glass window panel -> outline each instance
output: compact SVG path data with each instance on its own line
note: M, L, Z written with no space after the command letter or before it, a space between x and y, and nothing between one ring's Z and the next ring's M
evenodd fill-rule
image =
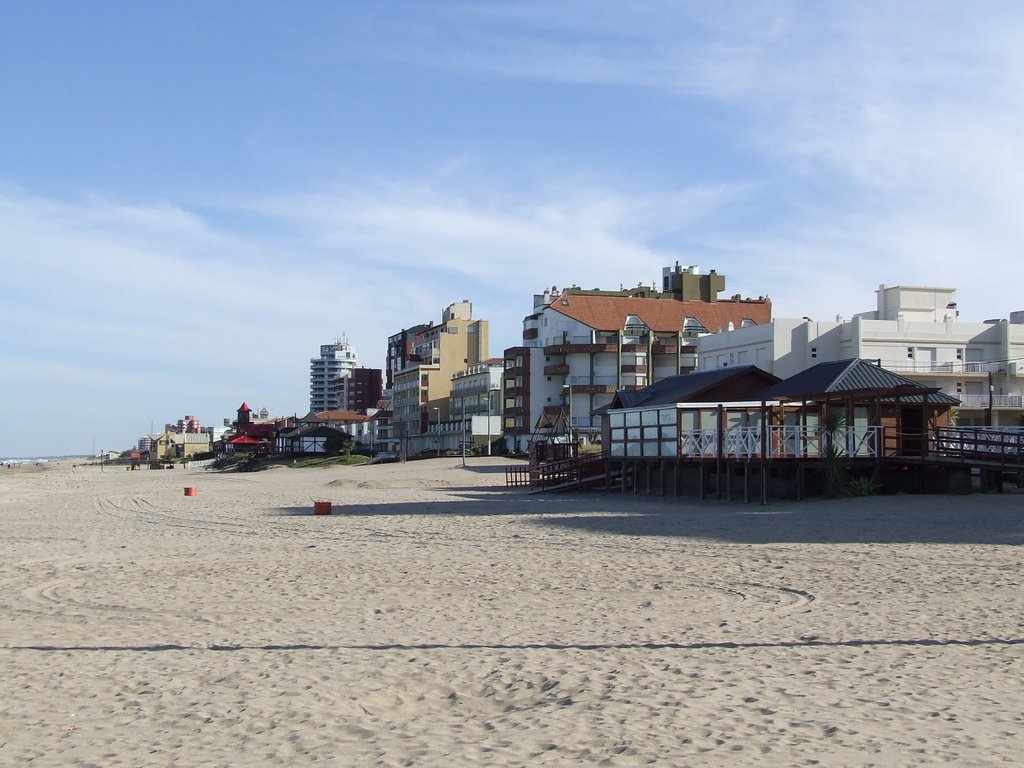
M746 426L746 416L745 412L729 411L726 415L726 422L727 428Z
M641 430L638 428L631 428L627 430L627 441L636 441L640 440L641 436Z
M643 436L645 440L656 439L659 437L658 427L643 427Z
M658 423L658 412L654 410L646 410L641 412L642 420L642 425L652 425Z
M630 443L626 443L625 446L627 450L626 453L627 456L636 457L640 456L640 443L636 442L632 442Z
M645 441L643 444L643 455L648 457L659 456L660 443L657 441Z
M625 416L623 412L619 411L609 411L610 425L613 427L620 427L625 425Z
M676 426L672 425L673 426L663 426L662 429L661 434L663 438L673 438L673 439L677 437L677 430Z
M621 428L611 429L611 439L614 441L621 441L625 440L625 430Z
M641 422L640 421L640 413L636 411L630 411L625 413L626 419L626 426L639 426Z
M625 444L621 443L613 443L611 446L610 455L614 457L621 457L625 455Z
M676 424L676 416L677 412L675 408L667 408L659 410L659 423L664 424L669 424L673 425Z
M677 447L675 440L671 441L663 441L661 445L661 455L667 457L676 455Z

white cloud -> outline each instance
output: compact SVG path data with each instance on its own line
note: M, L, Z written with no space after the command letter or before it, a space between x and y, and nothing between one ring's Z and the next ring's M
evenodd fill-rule
M601 287L657 280L661 267L678 257L645 244L666 211L698 220L745 190L697 189L644 199L592 188L521 200L493 188L480 201L447 189L392 183L290 196L233 198L232 208L204 205L202 215L182 205L86 199L58 200L8 190L0 195L0 229L3 233L0 323L18 341L9 349L26 429L36 414L71 392L92 410L107 401L107 430L116 425L127 444L154 418L168 420L190 412L216 424L246 398L279 413L304 412L307 402L308 362L322 344L345 333L367 365L383 366L387 336L405 327L438 318L444 305L464 298L474 302L477 316L491 321L491 355L519 342L522 317L530 311L531 296L546 286L578 283ZM223 222L261 220L256 232ZM181 403L182 414L160 412L172 403Z

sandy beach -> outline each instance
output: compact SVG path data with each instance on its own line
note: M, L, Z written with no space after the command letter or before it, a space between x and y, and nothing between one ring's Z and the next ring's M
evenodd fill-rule
M376 466L219 473L198 469L130 472L65 463L0 470L0 764L14 766L448 766L1020 765L1024 757L1024 495L912 496L758 504L637 497L593 492L552 496L505 490L502 458L473 458L465 469L456 458ZM313 500L331 500L335 515L313 516Z

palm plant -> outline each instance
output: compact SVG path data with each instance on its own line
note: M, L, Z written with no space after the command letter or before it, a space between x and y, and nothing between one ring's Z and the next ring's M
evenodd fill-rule
M835 498L843 495L846 487L846 472L843 466L843 459L844 451L842 445L846 424L844 415L837 411L829 410L826 415L822 427L826 443L822 455L825 493L828 497Z

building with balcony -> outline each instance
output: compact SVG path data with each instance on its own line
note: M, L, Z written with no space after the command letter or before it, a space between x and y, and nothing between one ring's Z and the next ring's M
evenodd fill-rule
M492 442L501 438L500 390L504 371L504 358L491 358L453 373L448 408L448 420L439 424L431 423L427 430L432 434L436 433L442 450L485 449L490 452Z
M615 291L553 288L534 297L533 312L524 319L523 345L504 350L505 369L502 406L504 439L509 450L525 451L534 429L544 417L565 416L575 434L594 439L601 431L595 411L609 404L617 390L640 389L665 378L696 369L696 338L739 327L763 325L771 320L771 301L765 297L718 299L718 293L725 289L725 278L713 270L704 276L696 266L682 268L677 264L663 269L662 291L646 286Z
M402 330L388 338L387 355L385 373L384 389L390 390L393 388L395 375L399 372L407 368L412 358L415 342L417 335L426 331L433 327L433 321Z
M338 378L349 376L353 370L359 367L356 349L344 339L338 339L333 344L320 345L320 357L310 359L310 412L338 410L340 406L335 383Z
M1023 412L1024 382L1024 312L1012 312L1009 318L978 322L960 322L954 289L925 287L881 285L877 291L876 310L858 314L849 320L815 321L809 318L776 318L769 324L734 329L724 333L699 338L698 357L701 370L753 364L784 379L822 362L853 358L872 359L884 368L958 399L961 404L955 415L960 426L1016 425Z
M473 320L472 304L465 300L445 307L440 323L426 325L413 337L405 366L393 375L391 433L397 447L405 456L432 450L442 451L440 424L450 421L453 374L479 364L488 358L489 328L487 320Z

